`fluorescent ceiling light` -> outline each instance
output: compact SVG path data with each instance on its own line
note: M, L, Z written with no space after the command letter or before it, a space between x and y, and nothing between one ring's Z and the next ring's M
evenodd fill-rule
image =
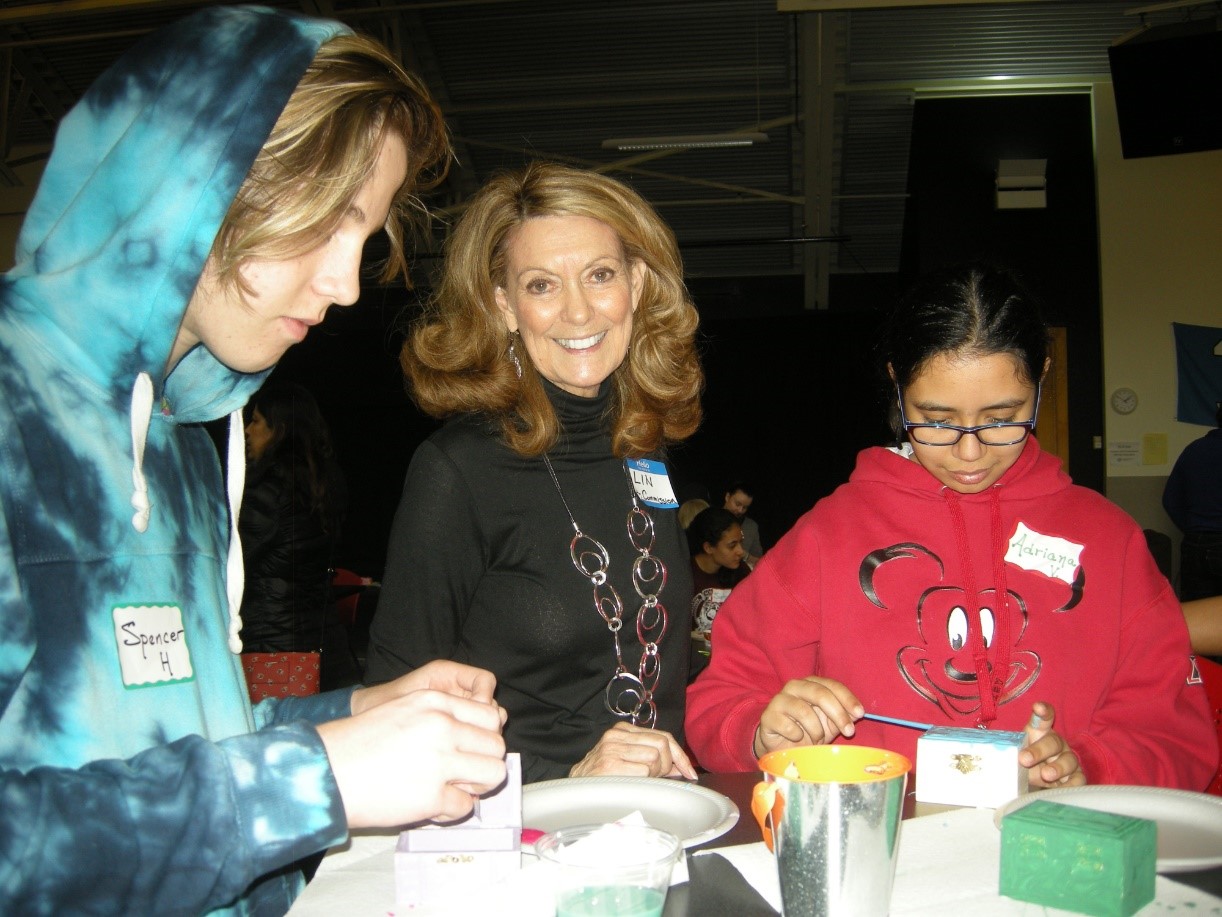
M760 132L737 132L731 133L659 136L653 137L616 138L602 141L602 148L623 151L686 148L715 148L751 146L755 144L768 142L768 135Z

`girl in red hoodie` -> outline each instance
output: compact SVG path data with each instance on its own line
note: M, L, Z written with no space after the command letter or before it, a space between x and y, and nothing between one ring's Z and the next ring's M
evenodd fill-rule
M899 447L864 449L850 480L801 518L721 607L713 625L717 652L688 693L686 736L702 765L716 771L755 769L757 757L777 748L842 741L889 748L913 758L918 731L860 719L866 711L938 725L1029 731L1031 742L1019 755L1033 786L1120 783L1203 789L1218 764L1217 741L1177 600L1149 554L1142 530L1125 513L1092 490L1073 485L1056 458L1041 451L1032 433L1048 362L1046 328L1031 297L1013 276L996 269L972 266L930 277L905 298L884 329L879 347Z

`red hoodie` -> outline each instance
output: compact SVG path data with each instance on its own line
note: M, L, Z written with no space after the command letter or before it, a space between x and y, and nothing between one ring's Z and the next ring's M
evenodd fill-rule
M1056 712L1054 727L1073 748L1090 783L1155 785L1201 790L1218 766L1217 736L1191 656L1187 630L1179 604L1149 553L1142 531L1123 511L1093 491L1073 485L1055 457L1042 452L1032 437L1017 461L989 491L965 496L946 488L916 462L890 449L863 450L850 480L804 515L722 605L713 626L711 663L687 692L686 737L703 767L715 771L756 770L751 740L763 709L787 681L815 674L840 681L855 693L867 711L931 724L1023 730L1036 700L1052 703ZM914 759L918 731L860 720L850 742L893 749ZM981 673L991 690L977 688Z

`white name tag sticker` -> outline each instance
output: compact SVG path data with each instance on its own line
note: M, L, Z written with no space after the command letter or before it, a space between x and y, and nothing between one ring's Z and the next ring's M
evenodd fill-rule
M122 606L113 608L113 621L122 677L124 686L134 688L192 680L194 675L182 620L181 608L171 605L154 606Z
M625 463L637 497L647 505L660 508L677 508L679 504L674 493L665 464L661 462L647 459L628 459Z
M1031 529L1020 521L1014 534L1010 540L1005 560L1027 570L1035 571L1072 585L1077 573L1083 546L1062 538L1042 534Z

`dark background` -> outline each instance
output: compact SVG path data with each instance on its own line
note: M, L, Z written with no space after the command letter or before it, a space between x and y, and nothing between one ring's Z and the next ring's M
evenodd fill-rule
M697 435L672 450L672 469L681 497L705 487L717 503L728 479L742 476L753 483L756 501L751 514L759 522L766 546L784 533L803 512L847 478L859 449L886 441L883 400L872 357L873 333L884 312L915 276L940 266L972 259L993 260L1019 269L1047 302L1049 323L1067 327L1069 360L1070 471L1078 483L1103 491L1103 455L1091 442L1102 431L1100 309L1092 126L1089 94L921 100L916 103L900 273L894 275L838 274L831 277L830 310L804 311L801 276L721 278L688 277L688 285L702 318L700 337L706 375L705 420ZM350 489L350 513L336 563L366 575L381 576L387 536L411 452L438 424L417 411L406 396L397 360L405 326L428 291L374 288L352 309L337 310L303 343L289 352L275 373L305 384L315 394L331 426ZM995 177L998 158L1048 158L1046 210L995 210Z

